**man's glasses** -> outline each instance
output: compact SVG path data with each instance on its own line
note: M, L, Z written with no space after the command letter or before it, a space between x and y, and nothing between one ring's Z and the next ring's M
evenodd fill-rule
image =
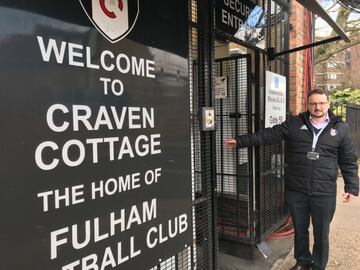
M308 103L309 105L314 107L319 106L321 107L326 105L329 103L327 102L319 102L317 103Z

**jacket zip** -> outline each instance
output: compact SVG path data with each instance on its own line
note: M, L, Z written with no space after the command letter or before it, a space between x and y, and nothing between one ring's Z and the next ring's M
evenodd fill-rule
M310 197L312 195L313 187L313 174L314 162L315 161L311 160L311 172L310 177L311 181L310 185L310 189L308 193ZM314 139L314 133L312 132L314 132L311 128L311 141L315 140ZM316 150L314 148L313 150L311 146L311 151L312 151ZM311 126L312 128L312 125ZM315 147L316 149L316 146Z
M308 195L310 196L312 195L313 185L313 166L314 168L313 163L314 162L312 159L311 164L311 169L310 180L311 178L310 186L308 191ZM312 143L314 139L314 137L313 127L310 122L305 119L305 124L308 128L308 130L310 134L311 140ZM311 146L311 151L314 151L314 148L313 150Z
M313 165L314 161L312 159L311 161L311 173L310 178L311 176L310 180L311 178L311 183L309 184L311 184L309 193L307 194L310 196L312 195L313 187L313 181L314 183L313 176L313 170L314 166Z

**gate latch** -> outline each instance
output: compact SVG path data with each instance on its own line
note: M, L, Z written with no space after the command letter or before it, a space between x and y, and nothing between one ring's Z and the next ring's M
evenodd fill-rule
M229 118L241 118L241 113L229 113Z

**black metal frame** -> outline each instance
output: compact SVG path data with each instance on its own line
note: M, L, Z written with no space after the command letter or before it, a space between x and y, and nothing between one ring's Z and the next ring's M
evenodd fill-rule
M331 38L325 39L321 41L316 42L298 47L280 52L278 53L275 52L275 48L273 47L268 48L267 51L268 58L269 60L273 60L277 57L299 51L314 47L342 39L340 36L336 36Z

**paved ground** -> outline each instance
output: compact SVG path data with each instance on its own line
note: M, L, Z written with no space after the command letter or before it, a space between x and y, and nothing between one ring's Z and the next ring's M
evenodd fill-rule
M355 200L348 204L342 202L343 186L343 179L339 176L338 183L337 207L334 219L331 225L330 240L330 257L327 270L353 270L360 269L360 198L356 198ZM219 269L224 270L289 270L295 263L293 256L293 239L285 240L274 240L267 242L272 250L272 254L266 259L262 257L260 253L256 255L256 259L252 261L244 260L224 254L220 254L219 259Z
M254 260L246 260L242 259L232 256L226 254L220 253L219 258L219 269L222 270L269 270L273 265L279 261L283 261L288 255L293 246L293 239L287 239L285 240L275 240L267 241L267 243L270 248L272 252L268 258L266 259L262 256L260 252L256 252Z

